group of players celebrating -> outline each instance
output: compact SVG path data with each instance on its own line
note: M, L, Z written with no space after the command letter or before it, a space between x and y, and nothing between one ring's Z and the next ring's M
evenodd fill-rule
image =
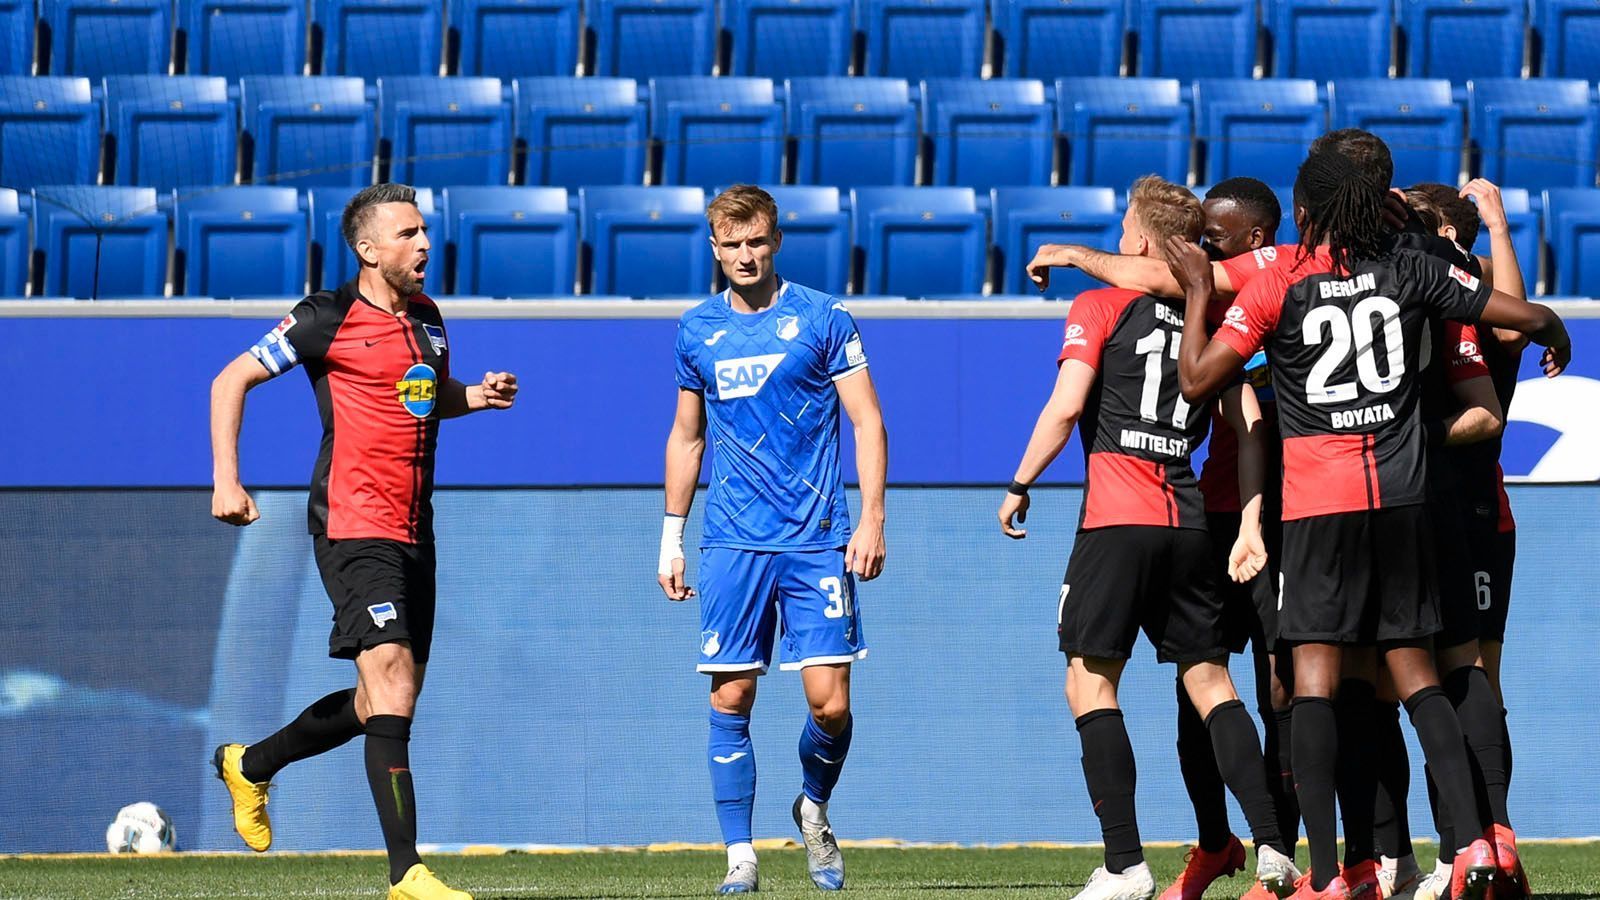
M1106 860L1078 896L1087 900L1149 900L1157 889L1143 858L1134 805L1135 764L1116 689L1139 629L1178 670L1178 759L1199 827L1198 845L1162 900L1198 900L1214 880L1244 869L1247 849L1230 831L1223 789L1239 800L1257 850L1253 898L1516 898L1529 893L1505 805L1511 758L1497 679L1516 536L1498 471L1499 440L1524 345L1540 343L1550 377L1571 359L1565 327L1549 308L1528 303L1496 188L1486 182L1393 191L1389 149L1373 134L1348 128L1315 141L1293 190L1299 244L1276 245L1279 201L1260 181L1230 178L1199 198L1152 175L1132 186L1118 254L1065 245L1044 246L1027 267L1042 287L1054 266L1074 266L1113 286L1077 296L1067 319L1057 378L997 514L1005 535L1023 539L1030 489L1081 424L1087 471L1083 509L1059 599L1058 629L1089 794L1102 827ZM843 302L779 277L779 209L766 191L742 184L720 194L707 208L711 247L729 286L682 315L675 345L677 404L668 441L658 583L669 600L700 600L699 670L711 676L706 765L729 863L719 893L756 892L761 881L751 833L757 769L749 728L759 677L773 664L800 671L809 709L797 743L803 783L792 809L816 887L842 889L846 869L827 811L851 744L850 668L868 653L854 586L883 572L887 436L861 337ZM452 378L440 310L420 292L431 248L410 188L378 184L352 199L342 229L362 270L339 290L310 296L213 384L214 516L240 526L259 517L238 476L237 442L245 392L304 363L323 414L324 442L312 483L309 529L335 614L329 655L356 660L357 687L325 696L265 741L219 746L214 763L232 798L236 830L254 850L271 846L267 781L283 767L365 735L367 774L390 857L390 900L467 900L419 861L408 740L434 629L432 474L439 419L514 403L516 377L496 371L470 387ZM1425 753L1441 855L1425 878L1412 857L1405 812L1409 767L1397 710L1403 703ZM696 589L686 582L684 533L708 441L713 449ZM841 406L855 432L862 515L852 528L840 462ZM1226 663L1252 645L1265 750ZM1481 226L1491 234L1491 258L1466 252ZM1311 851L1304 874L1293 858L1302 821ZM1198 478L1189 459L1211 430L1209 457ZM1335 842L1342 814L1346 846L1341 866Z
M1087 467L1083 513L1060 595L1059 644L1068 657L1066 691L1080 735L1086 784L1102 826L1106 860L1079 896L1091 900L1145 900L1157 889L1142 856L1133 800L1135 767L1115 688L1140 628L1179 672L1178 761L1200 828L1198 845L1162 900L1198 900L1213 881L1245 867L1246 849L1228 828L1223 785L1239 800L1257 850L1256 883L1246 896L1339 900L1352 897L1505 898L1529 895L1506 805L1511 755L1497 680L1516 537L1498 465L1500 437L1523 349L1530 340L1545 347L1542 369L1553 378L1571 359L1566 329L1549 308L1528 303L1496 187L1479 179L1459 191L1440 184L1393 191L1389 148L1371 133L1347 128L1315 141L1293 187L1299 245L1273 245L1280 212L1274 193L1255 179L1231 179L1212 188L1203 204L1184 188L1147 176L1132 187L1119 255L1066 245L1042 247L1028 267L1035 282L1047 285L1051 266L1075 266L1115 287L1079 294L1068 316L1058 376L998 514L1005 534L1022 539L1029 490L1081 422ZM1403 703L1424 753L1441 848L1435 870L1423 878L1412 856L1405 811L1409 766L1397 712ZM1252 643L1266 751L1229 680L1225 660ZM1189 458L1214 419L1209 457L1198 479ZM1311 865L1302 875L1291 859L1303 821ZM1490 230L1491 258L1467 252L1481 226ZM1335 843L1341 816L1346 842L1341 866Z

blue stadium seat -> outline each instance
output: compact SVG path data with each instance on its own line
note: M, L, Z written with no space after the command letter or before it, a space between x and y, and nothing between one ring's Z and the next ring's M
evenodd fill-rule
M33 0L0 0L0 75L27 75L32 72L34 51L35 15Z
M11 76L0 76L0 184L25 190L39 184L94 184L100 165L101 106L92 96L91 84L87 78Z
M987 217L977 210L975 191L962 187L864 187L851 190L855 252L863 254L862 277L859 293L916 297L944 294L976 294L982 291L987 261Z
M1450 83L1442 79L1398 79L1376 78L1338 80L1329 86L1330 128L1362 128L1380 136L1389 146L1395 163L1394 185L1403 186L1424 182L1456 184L1461 167L1464 132L1463 112L1452 100Z
M162 296L166 284L168 218L158 207L155 188L73 185L34 187L34 250L43 254L43 295L52 297L105 298Z
M249 75L301 75L306 59L306 35L305 4L302 0L179 0L180 27L186 36L186 71L191 74L216 75L232 80Z
M1588 188L1547 189L1544 193L1546 233L1552 266L1552 277L1546 277L1547 290L1557 294L1600 297L1600 189ZM1526 277L1535 268L1524 259L1520 247L1517 257Z
M992 9L995 28L1001 43L1004 72L1007 77L1048 79L1077 76L1114 76L1120 73L1126 27L1126 6L1124 0L1079 0L1070 4L1055 0L993 0Z
M583 244L589 255L588 293L638 297L704 296L711 286L713 261L708 242L704 192L698 187L607 186L581 188L579 194Z
M716 30L713 0L587 0L587 22L592 33L593 63L590 74L645 78L657 76L710 75L716 55Z
M1582 78L1591 81L1600 79L1600 6L1590 0L1533 0L1534 23L1539 39L1540 52L1539 74L1548 77Z
M912 79L963 77L979 77L983 62L985 34L985 0L861 0L858 4L858 29L866 34L865 75Z
M1502 204L1506 213L1513 246L1529 295L1533 294L1541 263L1541 216L1533 210L1529 193L1525 188L1501 187ZM1492 242L1487 229L1480 229L1478 237L1471 250L1476 255L1493 256ZM1579 193L1586 189L1564 189Z
M172 0L39 0L39 16L49 28L49 73L56 75L78 75L95 79L117 74L163 74L169 72L172 26L170 14Z
M982 190L998 186L1049 185L1054 157L1054 108L1046 102L1043 82L1030 79L932 79L922 83L924 129L933 152L933 185L965 185Z
M442 244L448 244L454 275L452 293L496 297L534 297L572 294L578 242L577 220L568 203L567 191L558 187L497 187L453 187L443 190L444 240L435 242L436 257Z
M24 295L29 273L30 232L28 215L20 211L17 191L7 188L0 188L0 297L19 298Z
M576 187L584 185L635 184L642 183L648 145L645 105L640 103L634 79L598 77L539 77L519 79L515 84L517 137L522 147L521 179L525 184Z
M380 158L389 160L387 180L425 186L506 184L508 177L512 139L512 114L498 78L442 78L421 76L380 79L378 83Z
M176 249L180 255L184 294L217 298L303 296L306 282L308 232L305 212L299 207L296 190L288 187L247 186L226 188L192 197L179 198L175 205L174 233Z
M850 217L841 207L839 188L829 186L762 185L777 203L783 240L777 260L777 271L785 279L842 297L848 289L851 256ZM722 281L719 270L718 283Z
M1012 187L992 190L992 204L997 271L996 293L1034 294L1035 288L1023 269L1041 245L1048 243L1075 243L1113 252L1118 249L1123 214L1118 208L1118 192L1108 187ZM1045 296L1055 298L1069 298L1083 291L1105 286L1075 269L1055 269Z
M1540 79L1476 79L1469 83L1469 134L1480 157L1479 173L1497 184L1514 185L1535 190L1550 187L1592 187L1595 182L1595 149L1600 140L1600 112L1591 100L1588 83L1582 80L1546 78Z
M848 74L853 42L852 0L721 0L721 26L731 42L731 74L779 79L813 76L842 76Z
M719 183L775 183L781 179L784 152L783 109L775 100L772 82L764 78L690 76L650 80L651 134L661 144L660 184L709 186Z
M320 38L321 57L320 74L357 76L365 78L439 74L443 37L443 4L433 0L314 0L313 11L314 21L313 34Z
M571 76L577 73L580 0L451 0L449 20L456 62L455 71L462 75L498 77L507 79L522 76Z
M1269 12L1267 24L1273 37L1273 74L1278 77L1308 78L1320 81L1345 78L1384 78L1389 74L1393 45L1394 17L1392 0L1278 0L1263 5Z
M341 235L342 210L361 188L348 186L312 188L306 192L310 218L311 290L332 290L356 276L358 267L353 253ZM418 208L433 246L426 289L429 294L446 293L445 286L444 220L442 214L436 212L432 189L416 187Z
M841 78L792 79L786 83L788 135L796 142L794 180L798 184L825 184L846 188L857 185L910 185L914 182L917 147L917 111L911 100L908 82L899 79Z
M1194 86L1197 132L1204 149L1200 180L1213 183L1234 176L1251 176L1271 184L1292 184L1311 142L1326 130L1326 114L1318 98L1316 82L1300 79L1251 80L1245 79L1199 79Z
M242 133L253 182L300 187L371 184L373 175L375 115L366 98L362 79L334 76L250 76L241 80Z
M123 75L105 78L105 108L106 136L114 145L115 184L151 186L164 191L235 183L237 156L237 114L224 78L204 76Z
M1137 73L1144 76L1177 78L1185 81L1202 78L1250 78L1255 64L1257 23L1255 0L1129 0L1136 14L1138 38Z
M1404 75L1414 77L1445 78L1458 84L1472 78L1497 77L1515 78L1521 75L1527 17L1526 0L1397 0L1407 48Z
M1182 101L1179 82L1174 79L1089 77L1059 79L1056 84L1058 130L1067 140L1067 178L1072 184L1113 186L1123 190L1138 177L1152 172L1177 183L1186 183L1193 133L1190 110Z

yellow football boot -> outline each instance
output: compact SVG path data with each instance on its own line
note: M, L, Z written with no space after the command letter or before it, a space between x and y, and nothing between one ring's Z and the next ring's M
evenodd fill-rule
M257 852L264 852L270 847L272 840L271 825L266 808L268 803L268 783L253 783L247 780L240 769L245 746L240 744L225 744L216 749L213 762L219 779L223 781L232 799L234 828L249 848Z
M387 896L389 900L472 900L471 894L450 888L438 879L425 865L418 863L409 868L401 881L390 888Z

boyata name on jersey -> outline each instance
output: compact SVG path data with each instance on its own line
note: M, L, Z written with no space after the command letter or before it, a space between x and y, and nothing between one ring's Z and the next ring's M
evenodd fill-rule
M1329 417L1333 428L1343 429L1369 426L1395 419L1395 413L1388 403L1375 405L1342 412L1332 412Z
M1119 443L1123 448L1178 457L1187 456L1190 451L1188 439L1153 434L1132 429L1123 428L1120 432Z

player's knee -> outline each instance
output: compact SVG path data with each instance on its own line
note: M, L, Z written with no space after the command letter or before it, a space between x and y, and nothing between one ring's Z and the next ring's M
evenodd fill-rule
M812 719L825 731L831 734L836 734L842 731L849 717L849 702L847 694L837 693L817 701L809 702Z
M712 708L722 714L748 716L753 709L756 695L754 679L742 679L717 685L711 693L710 702Z

